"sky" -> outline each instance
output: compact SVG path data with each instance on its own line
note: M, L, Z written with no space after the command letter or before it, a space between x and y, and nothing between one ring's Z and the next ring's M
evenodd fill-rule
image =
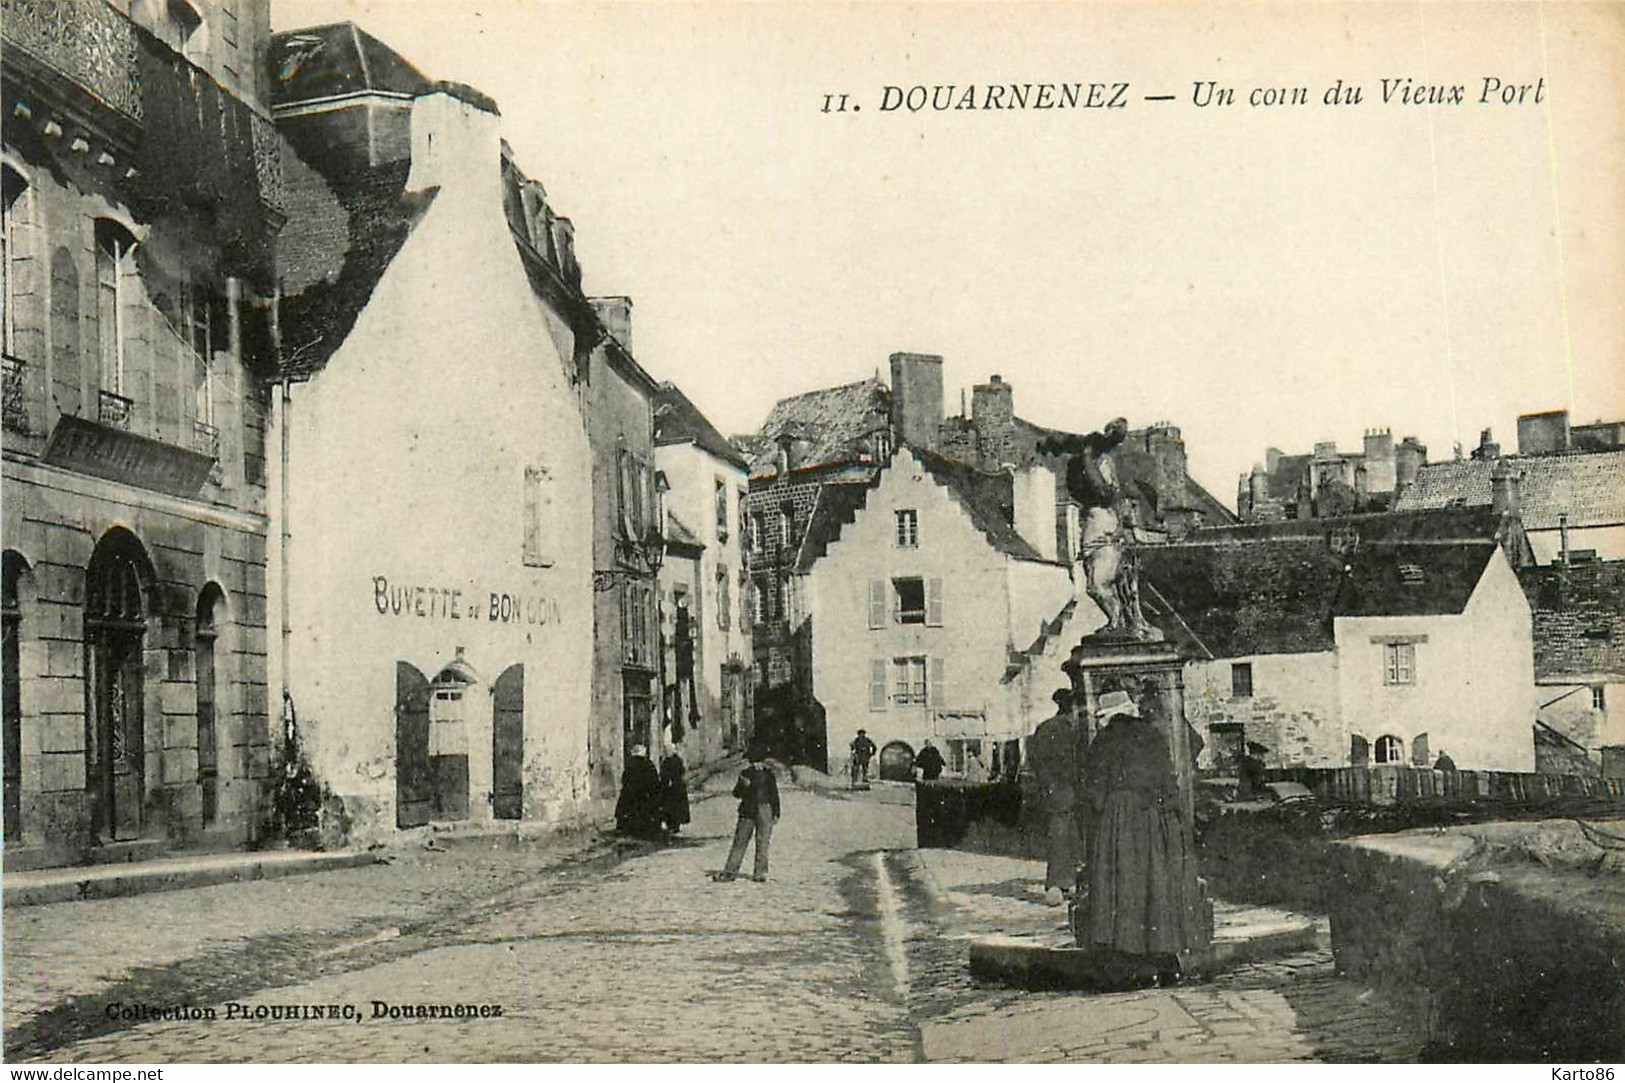
M1518 413L1569 407L1577 422L1625 415L1625 5L1493 3L779 4L543 4L520 0L272 0L276 30L351 18L435 78L466 82L497 98L517 161L574 223L587 293L633 297L634 353L656 377L675 380L724 432L754 431L779 397L874 375L898 349L943 355L948 414L959 411L959 392L999 372L1014 388L1016 413L1040 424L1091 432L1119 414L1136 426L1169 420L1183 429L1192 474L1225 503L1268 445L1299 453L1326 439L1355 450L1370 427L1421 438L1434 461L1475 446L1485 426L1511 451ZM1120 109L885 109L913 87L954 87L937 100L987 105L990 85L1039 83L1127 85ZM1460 104L1406 101L1419 85L1462 88ZM1196 104L1208 84L1234 91L1234 105ZM1324 103L1335 87L1361 89L1358 105ZM1249 105L1254 91L1281 90L1289 105Z

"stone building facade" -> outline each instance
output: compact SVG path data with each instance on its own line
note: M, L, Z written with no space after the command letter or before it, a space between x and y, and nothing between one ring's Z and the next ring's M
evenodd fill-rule
M265 396L260 380L270 371L271 243L282 222L280 163L265 101L266 0L175 0L167 4L97 0L6 0L0 11L4 121L3 325L4 329L4 819L6 868L142 857L175 846L233 846L252 842L263 830L272 742L267 691Z

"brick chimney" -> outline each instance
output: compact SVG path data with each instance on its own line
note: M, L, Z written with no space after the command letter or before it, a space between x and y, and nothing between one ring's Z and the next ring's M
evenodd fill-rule
M629 354L633 352L632 329L632 313L633 303L630 297L625 296L591 297L590 302L604 326Z
M1500 458L1501 451L1499 443L1494 441L1491 428L1486 427L1481 432L1480 442L1478 446L1471 454L1471 458L1486 461L1496 460Z
M933 452L937 449L939 432L944 416L942 356L898 352L890 355L893 428L898 442Z
M1521 473L1515 463L1505 459L1498 459L1492 469L1491 479L1492 495L1492 508L1497 515L1521 516L1520 489Z

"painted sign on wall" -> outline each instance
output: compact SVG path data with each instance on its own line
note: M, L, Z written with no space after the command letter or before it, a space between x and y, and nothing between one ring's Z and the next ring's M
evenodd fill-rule
M371 578L373 604L379 615L451 620L479 620L507 624L548 625L560 621L560 610L556 600L545 595L484 590L471 583L464 588L440 584L403 584L391 582L386 576L376 575Z

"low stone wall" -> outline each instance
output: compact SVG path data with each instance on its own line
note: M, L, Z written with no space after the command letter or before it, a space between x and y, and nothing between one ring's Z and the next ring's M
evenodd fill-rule
M1426 1032L1431 1059L1514 1062L1618 1060L1625 1056L1625 877L1609 869L1566 865L1533 848L1520 858L1516 849L1488 846L1468 828L1444 832L1410 833L1339 841L1330 846L1327 901L1338 970L1381 987L1387 995L1409 1006Z
M1335 768L1278 768L1265 772L1271 781L1298 781L1306 786L1325 802L1398 803L1418 801L1442 801L1452 803L1494 802L1498 805L1535 805L1567 799L1588 798L1625 802L1625 779L1573 774L1569 775L1463 770L1438 771L1423 767L1391 766Z

